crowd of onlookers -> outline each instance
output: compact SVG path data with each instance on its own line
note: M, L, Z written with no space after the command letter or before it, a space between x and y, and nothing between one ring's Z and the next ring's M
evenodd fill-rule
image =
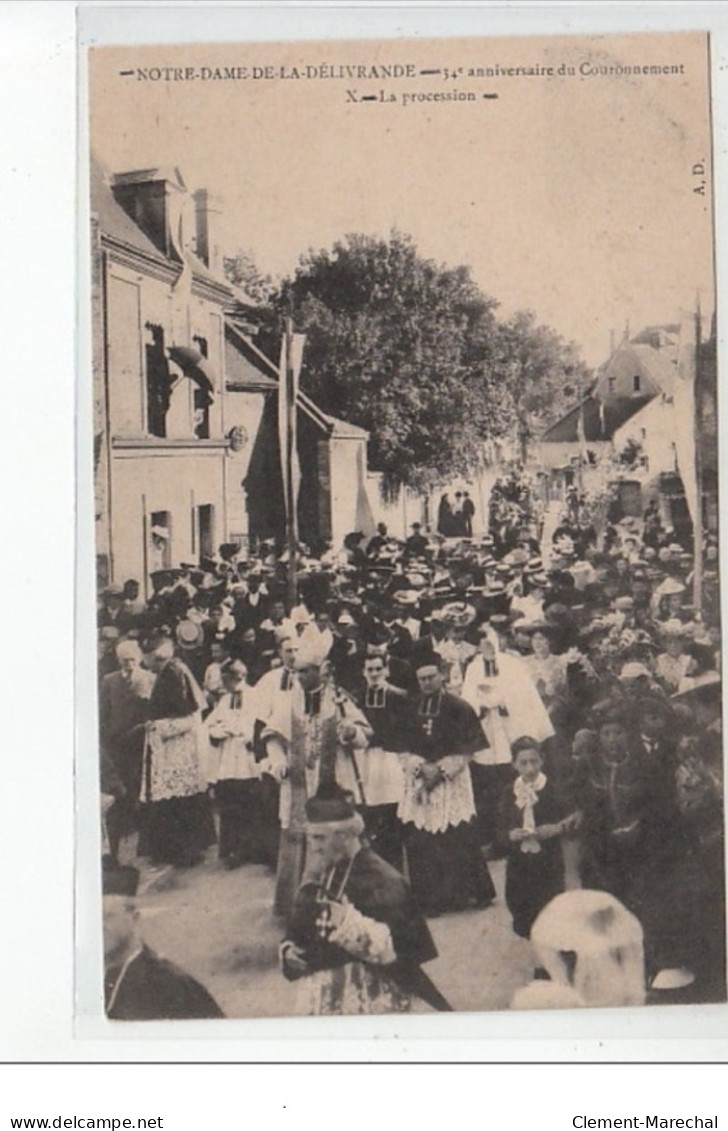
M393 539L382 524L371 538L356 532L316 556L300 545L295 564L295 602L291 602L289 556L267 543L254 554L224 544L214 558L154 572L148 599L135 579L104 588L99 607L100 728L107 862L117 863L122 843L153 862L192 866L214 842L227 868L254 861L277 865L288 736L276 716L294 684L302 686L302 717L316 721L321 684L333 690L340 713L333 744L355 773L351 785L374 849L406 876L428 916L466 906L486 907L495 895L486 864L506 857L506 900L516 933L527 937L537 915L566 885L608 891L637 916L643 926L648 975L665 999L718 1000L724 995L724 906L720 638L716 539L709 537L702 549L702 607L694 607L694 550L663 525L656 505L634 518L612 511L605 529L597 530L577 492L570 493L562 520L545 546L528 489L513 476L497 484L490 502L490 534L474 539L472 500L443 497L434 534L415 524L408 540ZM464 883L463 829L478 860L471 886Z

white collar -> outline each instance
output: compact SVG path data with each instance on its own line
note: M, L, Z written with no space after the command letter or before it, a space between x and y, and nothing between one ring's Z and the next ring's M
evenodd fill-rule
M530 792L538 793L543 789L547 782L547 777L541 770L533 782L526 782L519 774L514 783L514 792L517 800L524 797Z

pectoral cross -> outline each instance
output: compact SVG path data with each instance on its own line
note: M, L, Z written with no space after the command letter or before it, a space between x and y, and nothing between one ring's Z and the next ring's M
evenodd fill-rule
M330 907L328 903L323 903L316 917L315 922L316 931L319 938L326 940L332 932L331 913Z

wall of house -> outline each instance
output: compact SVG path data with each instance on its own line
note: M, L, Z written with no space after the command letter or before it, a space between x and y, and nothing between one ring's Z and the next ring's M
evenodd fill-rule
M657 396L617 430L613 438L614 452L619 454L630 441L641 446L644 463L634 469L634 475L646 484L650 482L663 473L673 472L676 467L675 428L680 425L672 402L662 396Z
M151 538L151 515L160 512L169 513L169 565L176 566L183 561L198 561L200 556L199 533L197 526L198 507L207 506L213 507L213 542L215 546L226 540L227 528L226 501L226 479L228 470L222 449L207 449L196 451L191 447L183 451L151 448L147 451L115 449L112 460L112 485L111 538L114 580L120 583L131 577L148 584L149 574L162 563L155 562Z
M273 539L281 543L285 532L285 514L280 463L277 417L277 396L269 395L264 398L259 425L255 433L250 430L250 449L244 484L247 519L247 531L253 547L261 541Z
M658 392L658 387L637 353L627 345L614 353L600 376L597 386L597 393L603 399L647 396ZM639 388L635 388L634 377L639 377Z
M346 534L358 530L369 536L375 532L375 519L366 484L366 438L357 438L332 437L329 441L330 496L331 502L331 537L335 546L340 547Z
M545 470L551 470L566 466L574 459L578 459L580 452L580 446L578 442L542 442L538 445L537 452L538 460ZM587 453L593 453L598 462L613 449L610 441L590 441L585 444L584 449Z
M381 492L382 475L378 472L369 472L366 477L367 490L375 523L385 523L391 536L402 541L412 534L411 523L420 522L425 532L436 533L440 499L445 492L452 498L457 490L468 490L475 507L475 515L473 519L473 536L477 538L487 531L489 502L493 485L501 472L500 463L493 463L480 469L467 480L459 478L440 485L425 495L411 491L401 491L397 499L392 502L385 501Z
M240 425L245 431L247 438L241 450L237 452L230 450L226 453L226 506L228 527L227 534L233 540L241 540L244 545L248 545L250 536L249 492L251 485L248 481L252 458L260 438L266 400L266 393L232 391L227 393L225 404L226 432Z
M168 281L135 271L112 260L107 263L106 292L106 355L110 448L109 488L107 501L109 570L117 583L134 576L149 590L149 574L160 565L150 534L151 516L162 511L169 515L170 540L165 563L174 567L184 560L198 561L201 555L200 532L211 513L213 526L207 531L213 547L228 539L228 503L243 500L239 484L245 473L230 460L222 441L226 425L222 309L215 303L190 292L174 294ZM177 375L166 417L166 437L153 437L148 429L147 346L153 342L153 326L163 330L162 349L175 344L195 347L207 357L215 391L209 409L209 439L197 439L194 396L197 385L170 363L170 372ZM251 455L244 449L238 456L243 466ZM200 508L213 508L201 518ZM233 490L237 474L238 492ZM232 516L240 521L239 511Z
M404 490L400 491L398 498L390 503L382 495L382 472L368 472L366 476L366 487L375 525L383 522L392 537L402 540L407 538L412 533L411 524L417 520L426 526L428 502L423 496Z
M214 303L193 294L185 299L183 325L179 317L179 296L174 297L168 282L135 272L124 266L112 262L109 269L107 283L107 327L110 428L113 437L138 437L148 434L146 367L146 345L152 343L150 326L159 326L164 331L164 349L174 344L200 348L199 338L205 341L210 369L215 374L213 399L209 411L209 437L221 436L225 430L223 326L222 309ZM171 362L170 371L178 377L167 417L167 437L186 438L194 435L194 393L197 386Z
M110 537L108 517L109 487L109 438L107 428L107 408L105 372L103 283L104 260L97 218L91 218L91 308L92 330L92 399L95 538L98 588L103 588L109 580L109 563Z

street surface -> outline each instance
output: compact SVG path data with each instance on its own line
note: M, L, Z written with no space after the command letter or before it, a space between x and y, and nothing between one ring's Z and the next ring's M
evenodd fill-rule
M282 978L278 964L278 946L282 936L280 925L272 916L273 876L263 865L248 865L234 871L224 871L217 859L215 847L210 849L204 863L186 872L171 868L153 871L142 866L139 901L144 939L160 954L184 968L206 986L229 1018L293 1016L301 1012L297 1004L298 987ZM516 989L531 980L534 965L530 944L514 935L503 899L504 863L500 860L489 865L499 896L490 908L449 914L428 922L440 956L423 967L456 1011L482 1011L507 1009ZM430 1007L417 1002L416 1011L428 1012Z

